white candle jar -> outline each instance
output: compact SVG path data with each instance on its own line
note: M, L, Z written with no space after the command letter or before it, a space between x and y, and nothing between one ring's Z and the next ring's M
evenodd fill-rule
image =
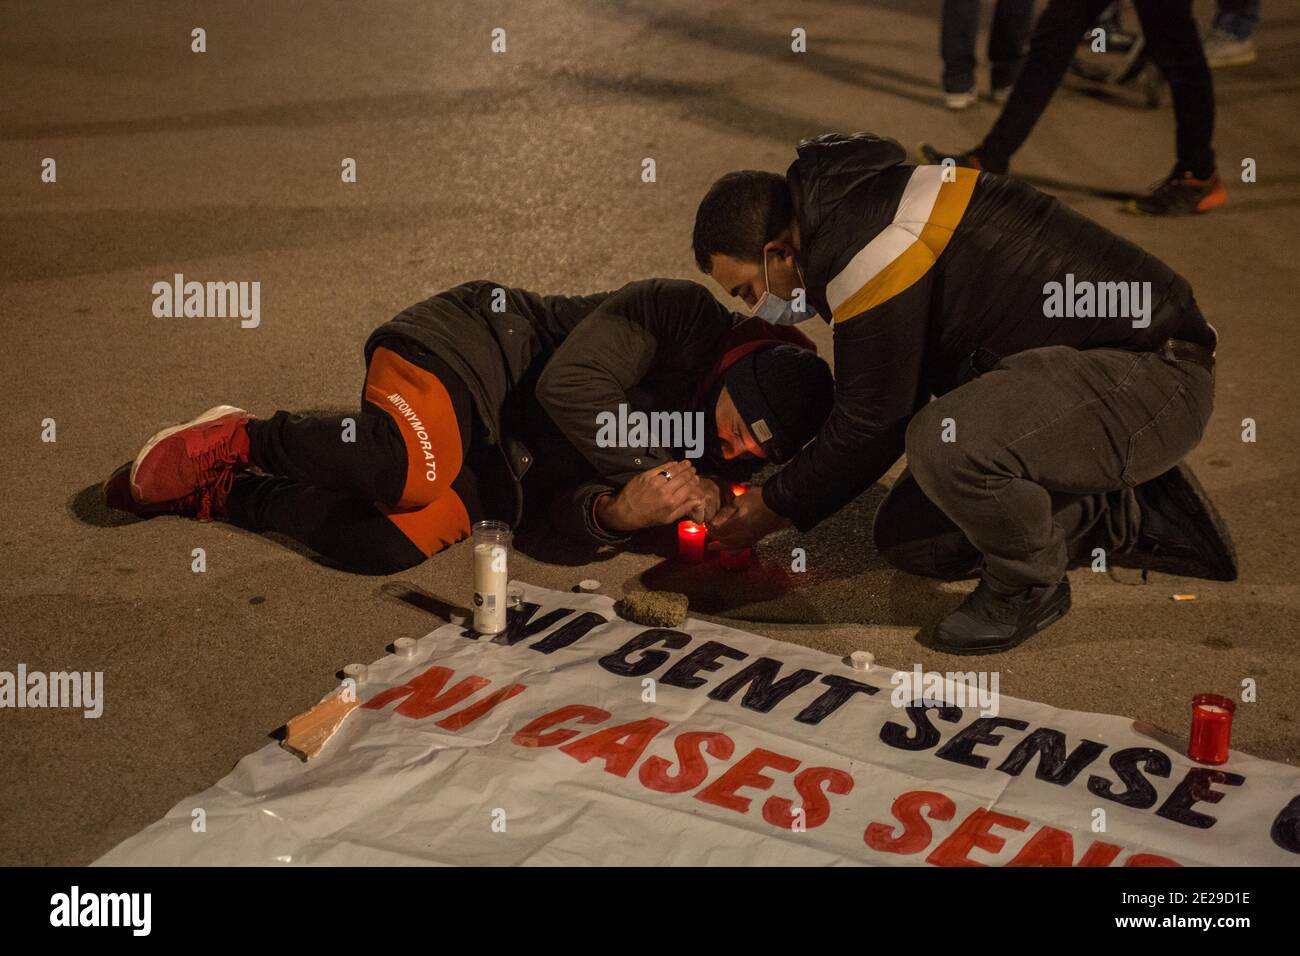
M512 535L509 525L504 521L487 520L474 523L472 527L472 542L474 565L474 630L481 634L498 634L506 628L508 564Z

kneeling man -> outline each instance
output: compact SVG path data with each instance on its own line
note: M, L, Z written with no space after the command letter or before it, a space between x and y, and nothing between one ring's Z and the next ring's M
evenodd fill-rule
M699 267L756 314L778 322L805 317L792 306L803 300L833 326L836 402L815 439L756 494L743 496L719 514L710 530L725 546L745 546L788 522L806 530L841 508L882 476L905 451L909 467L877 514L875 540L883 555L905 571L948 578L980 575L979 587L939 627L939 641L954 653L981 653L1013 647L1067 613L1071 601L1066 567L1100 547L1113 564L1223 580L1237 577L1232 546L1214 508L1182 460L1199 442L1213 409L1216 332L1203 318L1187 281L1146 251L1018 180L963 168L911 165L898 142L868 134L829 134L802 144L786 176L752 170L730 173L712 186L697 212L693 247Z

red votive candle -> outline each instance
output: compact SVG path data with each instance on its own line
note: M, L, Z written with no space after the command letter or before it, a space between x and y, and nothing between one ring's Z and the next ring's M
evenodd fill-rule
M1190 758L1200 763L1212 765L1222 764L1228 761L1232 720L1235 712L1235 702L1228 698L1213 694L1198 694L1192 700L1192 721L1188 752Z
M688 520L683 520L677 525L678 549L678 556L680 560L691 562L698 562L703 560L706 545L707 529L705 525Z
M733 483L731 486L731 491L734 497L738 497L746 493L748 489L748 485L741 483Z

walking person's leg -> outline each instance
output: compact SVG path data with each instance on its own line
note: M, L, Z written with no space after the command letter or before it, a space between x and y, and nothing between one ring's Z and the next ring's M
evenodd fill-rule
M1170 84L1176 124L1176 159L1171 176L1149 196L1130 202L1127 211L1153 215L1173 215L1207 211L1223 204L1228 196L1216 172L1215 156L1212 144L1215 114L1215 101L1212 80L1193 13L1191 0L1135 0L1148 55Z
M1212 77L1206 61L1190 0L1134 0L1143 30L1147 51L1170 85L1176 124L1176 154L1177 170L1205 180L1214 174L1216 164L1212 143L1215 115L1215 102Z
M1025 57L1019 75L997 120L973 154L982 169L1002 173L1007 171L1011 157L1022 146L1053 96L1065 74L1080 38L1106 5L1107 0L1050 0L1033 27L1028 53Z
M1004 102L1022 69L1032 22L1033 0L996 0L988 46L988 57L991 67L991 96L997 102Z
M963 109L976 101L975 53L980 7L979 0L944 0L941 13L941 55L943 62L942 82L947 108Z
M1261 13L1261 0L1217 0L1213 29L1226 31L1235 38L1244 40L1252 35L1259 22Z
M1206 38L1204 47L1207 61L1212 69L1253 63L1258 58L1252 37L1260 18L1260 0L1219 0L1211 31Z

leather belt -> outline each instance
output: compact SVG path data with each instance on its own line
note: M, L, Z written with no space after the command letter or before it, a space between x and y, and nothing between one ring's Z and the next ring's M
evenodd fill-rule
M1215 366L1215 357L1212 351L1196 343L1188 341L1171 338L1161 344L1157 352L1163 357L1171 360L1192 362L1213 373Z

